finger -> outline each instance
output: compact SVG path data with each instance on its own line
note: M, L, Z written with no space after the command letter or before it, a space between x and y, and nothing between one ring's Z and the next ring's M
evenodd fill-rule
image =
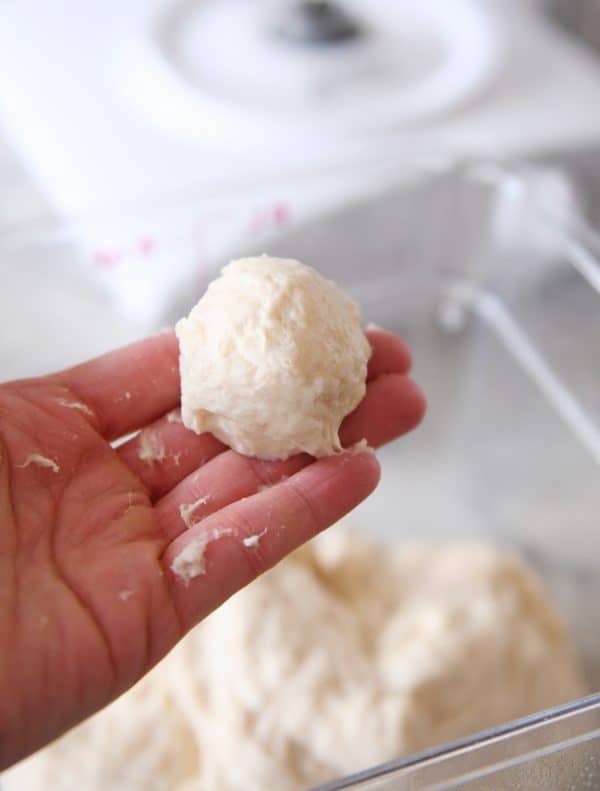
M151 499L155 500L170 490L191 473L228 448L210 433L197 434L182 425L179 410L174 410L149 426L143 429L134 437L118 447L115 451L147 488Z
M367 395L352 414L347 417L341 427L340 438L343 446L348 447L364 439L373 447L378 447L414 429L421 421L425 413L426 405L425 397L416 383L408 377L396 374L390 374L381 376L369 383Z
M285 481L248 499L234 503L204 520L170 544L162 558L171 589L172 599L183 627L189 629L246 584L279 561L291 551L342 517L370 494L379 481L379 466L373 453L347 451L342 454L315 462Z
M382 374L391 373L408 374L412 365L412 357L408 345L397 335L378 328L371 327L365 331L373 350L368 366L368 380L372 379Z
M209 461L225 448L209 434L199 436L163 419L145 430L137 437L121 446L118 451L131 469L145 484L153 500L165 497L171 492L169 525L173 520L180 530L179 506L193 503L213 492L218 470L231 485L229 500L218 499L219 508L239 497L251 495L265 482L258 476L248 476L238 468L243 462L230 462L231 466L222 468L209 464L210 470L189 474ZM402 435L416 426L423 415L425 400L418 387L406 377L392 374L381 377L369 383L365 398L357 410L345 419L340 430L341 445L348 447L364 439L373 447L378 447ZM275 464L273 475L277 480L279 473L289 475L305 466L311 458L307 456L296 456L293 469L279 463L270 463L269 470Z
M98 419L101 433L108 439L114 439L136 430L163 415L179 403L178 345L174 332L168 331L156 336L106 354L100 357L54 375L51 379L70 388L78 402L92 410Z
M155 506L163 538L169 542L198 522L237 501L267 489L293 475L315 460L306 454L297 455L285 461L271 462L244 456L230 450L217 457L184 480L174 489L163 497Z

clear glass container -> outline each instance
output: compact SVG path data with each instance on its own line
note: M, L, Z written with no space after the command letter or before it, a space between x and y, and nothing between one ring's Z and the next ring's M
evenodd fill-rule
M367 168L359 182L347 168L288 181L266 193L247 185L229 193L196 200L188 196L164 209L147 207L112 217L84 219L70 225L7 233L0 239L1 309L0 379L37 374L63 366L172 323L192 306L218 268L232 256L268 253L297 257L334 278L361 302L365 319L402 334L413 347L416 378L427 394L430 411L421 429L380 451L384 477L376 493L351 516L353 524L389 543L411 538L482 538L515 548L541 576L569 623L592 690L600 689L600 367L600 242L581 219L561 216L549 200L536 201L527 187L529 171L476 163L449 169L434 165L406 167L390 162ZM326 786L331 789L549 788L595 788L600 781L600 696L559 709Z

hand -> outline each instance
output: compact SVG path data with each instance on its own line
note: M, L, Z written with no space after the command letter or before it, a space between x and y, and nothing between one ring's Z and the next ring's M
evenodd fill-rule
M176 338L168 332L55 375L5 384L0 387L0 684L0 769L37 749L115 698L148 671L189 629L243 586L356 506L377 486L379 466L372 452L350 451L319 461L301 455L283 462L266 462L237 455L208 434L198 436L186 430L178 420L179 385ZM408 377L410 354L401 340L381 330L368 333L374 350L370 363L367 395L354 413L345 420L340 435L346 448L365 438L376 447L414 428L424 413L424 397ZM172 572L172 562L190 541L206 538L205 572L187 582ZM109 442L139 429L140 433L114 449ZM183 513L191 528L186 527L179 507L197 504Z

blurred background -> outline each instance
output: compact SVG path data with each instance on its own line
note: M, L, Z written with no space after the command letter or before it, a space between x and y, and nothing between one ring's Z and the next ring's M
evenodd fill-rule
M140 332L170 319L177 295L201 288L219 260L235 249L261 245L261 239L379 186L419 163L439 167L468 159L546 158L533 187L569 210L582 194L587 214L600 211L589 175L597 160L586 151L600 140L600 9L597 0L454 0L450 3L386 0L366 4L351 0L135 0L128 3L58 1L50 6L30 0L4 0L0 8L0 226L4 240L60 220L62 238L71 233L85 251L87 275L97 281L128 320L139 322ZM213 197L220 208L207 209Z
M263 183L284 169L292 172L366 154L449 157L521 155L596 141L600 125L596 47L600 45L600 13L596 0L453 0L448 4L382 0L367 5L350 0L180 0L86 3L62 0L49 9L31 1L5 0L0 11L0 119L2 199L0 221L6 225L52 212L68 215L102 211L216 187L258 175Z
M47 209L67 213L96 211L217 184L253 174L275 173L298 164L331 162L344 152L393 151L434 153L441 156L532 154L549 148L595 141L598 131L596 47L600 45L600 14L596 0L454 0L448 4L380 1L367 5L347 0L325 2L310 0L138 0L127 4L62 1L47 10L32 1L5 0L1 10L0 132L2 136L3 223L41 214L42 207L33 197L35 188Z
M459 0L450 3L386 0L366 4L350 0L137 0L128 3L63 1L43 6L33 0L5 0L0 7L0 228L10 235L59 219L85 248L90 276L103 285L127 318L140 322L140 331L168 319L167 302L203 283L225 253L279 231L390 180L419 162L440 167L467 159L547 158L536 187L568 209L583 192L588 213L600 212L588 177L597 157L576 156L600 140L600 9L597 0ZM207 207L212 196L219 198L219 209L213 217ZM175 243L181 247L179 256L162 257ZM554 152L565 153L563 162L551 158Z

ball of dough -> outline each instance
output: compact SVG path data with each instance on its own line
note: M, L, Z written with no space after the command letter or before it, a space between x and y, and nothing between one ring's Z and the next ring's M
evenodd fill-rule
M322 277L316 270L295 260L264 256L233 261L223 269L222 276L213 282L188 316L175 326L180 345L180 367L182 391L182 417L184 425L198 433L209 432L241 454L270 459L283 459L302 451L317 457L330 455L341 449L338 432L342 419L355 408L365 395L367 363L372 351L362 329L358 306L331 281Z

